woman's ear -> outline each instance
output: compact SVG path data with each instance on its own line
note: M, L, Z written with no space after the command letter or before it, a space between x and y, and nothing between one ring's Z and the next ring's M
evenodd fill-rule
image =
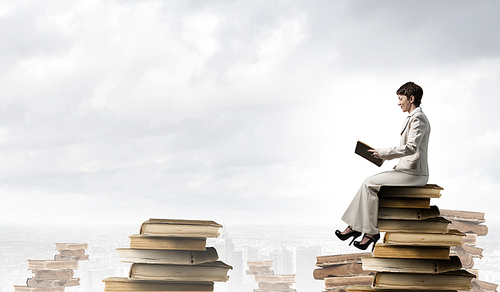
M413 95L411 95L409 99L409 101L412 105L414 103L415 99Z

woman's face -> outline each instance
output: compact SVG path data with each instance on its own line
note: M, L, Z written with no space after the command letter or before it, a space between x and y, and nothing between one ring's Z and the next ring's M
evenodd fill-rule
M405 95L398 95L398 106L400 106L403 112L408 112L409 114L411 107L412 109L412 104Z

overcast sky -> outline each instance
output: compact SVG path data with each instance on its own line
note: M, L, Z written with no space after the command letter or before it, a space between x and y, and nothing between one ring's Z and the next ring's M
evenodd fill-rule
M135 1L0 1L0 224L90 224L138 224L149 218L211 219L223 224L331 224L333 228L345 227L340 218L365 177L392 168L398 161L387 161L380 169L352 153L358 139L376 147L398 146L401 126L406 115L397 105L396 89L409 80L423 86L422 108L432 124L429 155L430 181L444 187L443 196L433 202L441 208L485 212L488 224L500 225L500 126L498 89L500 82L500 1Z

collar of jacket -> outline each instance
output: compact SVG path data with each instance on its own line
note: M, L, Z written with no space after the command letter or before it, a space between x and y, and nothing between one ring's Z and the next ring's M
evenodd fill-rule
M422 111L420 107L420 106L416 108L406 117L406 118L404 123L400 134L404 134L403 133L408 125L411 117L415 115L417 112L421 112Z

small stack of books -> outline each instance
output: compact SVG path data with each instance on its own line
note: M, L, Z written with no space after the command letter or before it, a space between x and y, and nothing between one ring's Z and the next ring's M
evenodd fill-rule
M89 248L87 243L55 243L55 249L60 253L54 256L55 261L76 261L89 260L89 255L85 254L85 250Z
M253 292L295 292L295 290L291 287L295 281L295 274L274 274L274 272L271 268L273 265L273 261L246 261L249 268L245 274L254 275L255 280L258 284L259 289L254 289Z
M76 286L80 285L79 278L73 278L74 270L78 269L78 262L82 260L88 260L89 256L85 254L85 250L89 247L87 243L56 243L56 250L58 250L59 254L54 256L54 260L28 260L28 269L34 274L32 278L27 278L27 286L15 286L14 292L63 292L66 287Z
M486 222L484 213L476 212L453 210L445 210L441 209L441 216L447 219L451 222L448 227L450 229L456 229L466 234L466 236L463 241L465 243L460 247L452 247L450 252L460 258L463 267L478 277L479 275L479 270L473 269L474 265L474 258L483 258L483 249L476 246L476 241L478 236L486 236L488 232L488 227L482 223ZM472 280L472 287L471 291L494 292L497 290L497 284L481 281L476 278Z
M254 289L253 292L295 292L295 290L291 287L295 281L295 275L293 274L288 275L282 274L276 274L272 275L260 275L255 276L255 280L258 284L259 289Z
M428 185L421 187L409 187L383 186L379 192L380 208L378 226L381 232L386 232L382 243L376 244L372 257L362 259L362 270L376 272L371 287L349 287L348 291L364 291L380 289L413 290L444 290L448 291L471 290L471 281L475 276L462 268L461 260L456 256L450 256L450 246L462 246L462 240L466 235L454 229L448 230L450 221L440 216L439 208L430 205L430 198L440 198L442 188L436 185Z
M253 276L262 275L274 275L274 271L270 268L273 266L273 261L268 261L262 260L264 261L247 261L248 270L246 270L246 274L249 275L255 275Z
M206 247L206 239L219 237L218 229L223 226L212 221L159 219L151 219L142 223L139 234L130 235L130 248L118 248L119 261L131 263L128 277L112 277L104 279L105 287L104 292L131 291L213 291L214 282L224 282L229 279L228 272L232 267L218 260L217 251L212 247Z
M319 268L314 270L313 277L317 280L324 280L325 289L330 292L346 292L347 287L355 285L372 285L374 272L365 271L362 269L361 258L371 257L371 252L366 252L364 253L357 253L336 255L318 256L316 264Z

